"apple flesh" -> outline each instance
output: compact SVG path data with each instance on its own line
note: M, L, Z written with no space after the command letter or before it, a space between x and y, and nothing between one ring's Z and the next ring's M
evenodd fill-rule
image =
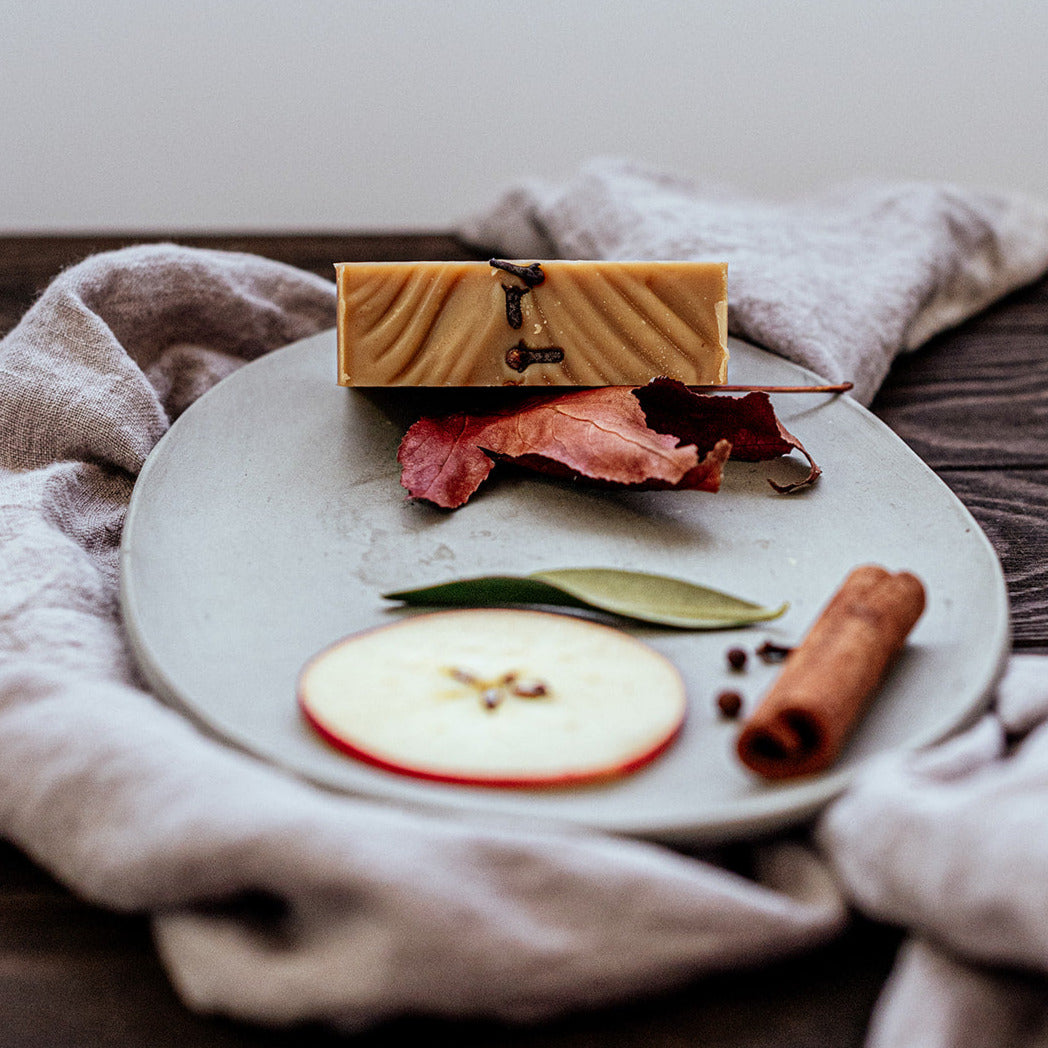
M535 611L483 609L425 613L343 639L318 654L302 669L297 696L305 717L321 736L344 752L385 769L425 779L464 784L509 787L562 786L628 774L652 760L670 744L682 725L687 704L683 682L676 668L660 654L624 632L575 617Z

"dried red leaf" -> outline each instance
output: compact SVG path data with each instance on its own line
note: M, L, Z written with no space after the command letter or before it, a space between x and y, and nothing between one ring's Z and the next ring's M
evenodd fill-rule
M411 495L450 509L464 504L490 472L497 458L543 472L617 486L636 487L687 487L717 490L721 469L731 448L711 448L703 461L694 447L681 446L676 436L658 433L646 424L643 410L629 387L604 387L530 400L514 409L476 417L459 413L439 418L422 418L407 431L397 456L402 466L401 482Z
M425 499L445 508L456 508L465 503L494 467L494 460L482 451L475 441L487 424L490 416L471 417L462 413L441 417L423 417L410 427L401 442L397 457L402 466L401 483L413 497Z
M779 423L767 393L751 393L741 398L698 394L674 380L657 379L645 387L607 387L534 397L512 408L479 415L460 413L422 418L407 431L397 455L402 467L401 483L413 497L424 499L444 508L456 508L467 502L500 459L547 474L614 487L717 491L728 456L756 462L800 451L810 463L809 476L799 483L783 485L768 481L779 492L793 492L814 482L821 471L798 440Z
M697 394L681 383L671 379L657 378L647 385L633 390L633 394L641 405L648 425L658 432L674 436L683 443L694 444L700 454L713 447L719 440L726 439L732 444L732 458L744 461L764 461L799 451L809 462L809 473L802 481L783 485L769 479L769 484L780 493L791 493L812 485L822 472L798 439L785 429L776 416L768 394L763 392L751 392L740 398L721 395Z

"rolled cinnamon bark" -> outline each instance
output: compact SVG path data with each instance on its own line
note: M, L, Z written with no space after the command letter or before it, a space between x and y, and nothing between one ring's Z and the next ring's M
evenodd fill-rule
M831 599L799 646L787 657L781 673L745 725L737 742L738 756L745 765L766 778L777 779L811 774L825 770L834 762L925 607L925 590L919 578L907 572L891 573L879 566L867 565L854 570Z

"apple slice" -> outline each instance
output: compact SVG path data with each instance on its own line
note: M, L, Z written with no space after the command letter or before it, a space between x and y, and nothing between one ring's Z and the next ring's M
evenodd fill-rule
M644 765L668 747L683 722L687 702L681 675L666 658L624 632L575 617L535 611L472 609L423 614L343 639L310 659L299 677L298 696L302 712L319 734L340 750L382 768L426 779L463 784L508 787L560 786L623 775Z

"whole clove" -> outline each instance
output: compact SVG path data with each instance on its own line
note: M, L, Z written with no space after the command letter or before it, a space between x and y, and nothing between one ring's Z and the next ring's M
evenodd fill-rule
M530 288L542 284L546 278L540 263L536 262L525 266L507 261L493 258L488 261L490 266L504 271L518 277Z
M784 662L794 649L792 647L778 644L770 641L765 641L761 646L756 649L757 656L766 664L776 664Z
M561 363L564 359L564 350L558 347L530 348L521 340L518 344L507 351L505 357L506 364L513 370L522 373L530 366L537 363Z
M508 325L514 329L520 329L523 324L523 315L521 301L524 295L530 293L530 288L526 287L522 288L512 285L502 284L506 299L506 316Z

